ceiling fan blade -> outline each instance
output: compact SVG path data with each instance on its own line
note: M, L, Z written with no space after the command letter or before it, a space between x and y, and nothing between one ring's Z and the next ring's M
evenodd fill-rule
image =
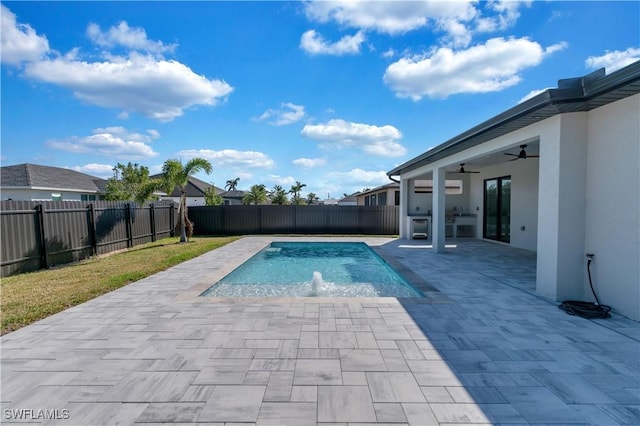
M468 171L465 173L481 173L478 171Z
M526 159L527 158L539 158L539 155L527 155Z
M517 154L508 153L504 153L504 155L519 157L519 155Z

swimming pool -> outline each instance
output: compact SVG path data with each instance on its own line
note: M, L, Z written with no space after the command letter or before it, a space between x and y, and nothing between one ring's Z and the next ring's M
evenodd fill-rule
M422 293L409 283L393 269L365 243L321 242L273 242L208 289L200 296L221 297L425 297Z

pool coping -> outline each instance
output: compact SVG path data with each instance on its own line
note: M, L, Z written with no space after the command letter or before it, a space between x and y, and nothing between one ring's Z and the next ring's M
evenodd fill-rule
M380 246L396 240L395 238L387 237L347 236L343 237L305 236L245 236L241 240L235 241L229 244L236 244L241 241L250 248L221 267L209 272L199 273L200 279L197 284L193 285L173 298L173 302L204 303L229 303L233 304L246 303L289 303L293 302L316 303L410 303L420 304L437 303L451 303L446 296L409 268L383 251ZM424 294L424 297L301 297L296 296L286 297L223 297L199 296L218 281L230 273L273 242L363 242L370 248L403 278L414 287Z

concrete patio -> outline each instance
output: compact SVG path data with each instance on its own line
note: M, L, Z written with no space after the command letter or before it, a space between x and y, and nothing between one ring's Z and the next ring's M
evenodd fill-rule
M220 425L393 424L427 425L450 424L640 424L640 324L617 315L608 320L588 320L567 315L556 304L534 295L536 254L478 240L456 240L446 254L433 254L427 242L379 238L344 238L366 242L426 292L426 299L371 298L367 299L231 299L197 298L198 294L272 240L293 240L297 238L246 237L220 249L1 337L2 424L31 423L75 425L152 424L168 423ZM55 410L58 419L35 418L44 410ZM344 240L318 237L304 240ZM15 419L21 413L28 420Z

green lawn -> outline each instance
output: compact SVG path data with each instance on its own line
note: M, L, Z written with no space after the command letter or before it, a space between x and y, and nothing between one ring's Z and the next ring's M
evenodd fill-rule
M1 294L1 334L5 334L64 310L156 273L234 241L240 237L193 237L189 243L180 244L177 238L169 238L132 248L122 252L104 256L57 268L3 278L0 284Z

